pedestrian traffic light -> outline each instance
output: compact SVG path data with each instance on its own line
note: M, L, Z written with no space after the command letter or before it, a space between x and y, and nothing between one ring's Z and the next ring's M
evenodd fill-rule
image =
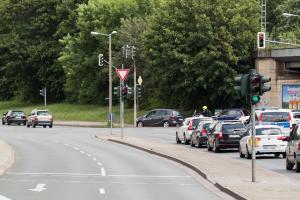
M128 92L128 88L125 86L123 86L121 90L122 99L125 100L127 97Z
M258 49L264 49L265 47L265 32L258 32L257 39L257 45Z
M239 91L242 97L247 97L248 93L248 87L249 89L248 83L248 79L249 75L247 74L243 74L243 75L236 77L235 78L236 86L234 86L235 90Z
M114 87L114 93L113 91L114 95L115 95L119 96L120 92L120 87L118 86L116 87Z
M267 83L271 81L271 78L270 77L262 76L261 74L260 83L260 95L264 95L262 94L271 90L271 86L267 85L264 84Z
M142 86L138 85L136 89L137 89L137 94L138 98L141 98L143 90Z
M39 91L41 96L44 96L45 95L45 91L46 90L42 89L40 90Z
M261 80L261 76L257 74L252 74L248 77L250 77L249 80L250 91L251 103L255 105L256 104L260 101L260 90Z
M99 66L103 66L104 60L103 54L99 54L99 59L98 61L99 63L98 62Z

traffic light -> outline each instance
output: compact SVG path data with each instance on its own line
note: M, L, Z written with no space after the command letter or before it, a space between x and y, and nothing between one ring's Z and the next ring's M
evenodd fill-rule
M128 95L132 95L133 94L132 87L126 86L127 87L127 91Z
M103 66L104 60L103 54L99 54L99 59L98 61L99 63L98 62L99 66Z
M136 89L137 89L137 94L138 98L141 98L143 90L142 86L138 85Z
M255 105L256 104L260 101L260 95L259 97L261 89L260 87L261 85L261 76L257 74L251 74L249 77L249 83L250 93L250 97L251 103Z
M41 93L38 93L42 96L46 95L45 94L45 91L46 90L42 89L38 91Z
M271 78L270 77L262 76L261 75L260 82L260 95L264 95L262 94L271 90L271 86L267 85L264 84L267 83L271 81Z
M131 49L131 58L134 59L136 51L136 47L132 46Z
M248 87L249 89L248 83L248 79L249 75L248 74L244 74L238 77L235 77L235 81L237 85L233 87L235 88L235 90L239 91L242 97L247 97L248 93Z
M127 97L128 92L128 88L125 86L123 86L121 90L122 99L125 100Z
M257 39L257 45L258 49L264 49L265 47L265 32L258 32Z
M119 96L120 92L120 87L118 86L116 87L114 87L114 93L113 91L114 95L115 95Z

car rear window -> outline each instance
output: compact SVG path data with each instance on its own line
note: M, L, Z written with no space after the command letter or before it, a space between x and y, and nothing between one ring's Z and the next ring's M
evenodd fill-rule
M227 110L223 111L221 115L236 116L241 116L242 115L241 111L237 110Z
M256 135L282 135L282 133L280 129L278 128L258 128L260 129L256 129Z
M173 115L176 116L182 116L180 115L182 114L177 111L173 111Z
M37 115L42 116L47 116L51 114L47 111L37 111Z
M24 112L20 111L12 111L12 115L15 116L25 115L24 114Z
M289 113L287 112L265 112L261 114L262 118L261 119L262 122L283 122L288 121L290 120Z
M212 123L206 123L204 124L203 125L203 129L208 129Z
M200 120L198 117L197 119L193 119L192 124L193 127L195 127L199 124Z
M299 119L300 117L300 113L293 113L293 117Z
M241 131L245 131L246 129L246 127L242 124L238 124L239 123L235 124L223 124L222 128L222 132L230 132L238 130Z

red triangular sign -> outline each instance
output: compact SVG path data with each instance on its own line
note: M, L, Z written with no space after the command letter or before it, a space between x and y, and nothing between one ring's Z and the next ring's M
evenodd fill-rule
M116 69L116 72L121 80L124 81L126 78L130 70L131 69Z

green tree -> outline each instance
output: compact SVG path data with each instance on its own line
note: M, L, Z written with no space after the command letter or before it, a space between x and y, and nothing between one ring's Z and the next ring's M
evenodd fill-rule
M229 0L220 1L202 0L204 1L190 0L176 0L172 1L168 1L158 10L150 21L150 25L145 37L143 53L147 56L148 65L146 76L148 92L148 95L150 99L149 103L157 103L163 106L174 107L179 107L183 109L190 109L203 104L218 107L231 106L235 105L238 95L233 89L233 78L235 74L247 71L249 68L254 66L253 60L251 59L254 43L256 39L256 33L259 29L259 5L256 0L247 1L247 4L242 0L233 1Z

